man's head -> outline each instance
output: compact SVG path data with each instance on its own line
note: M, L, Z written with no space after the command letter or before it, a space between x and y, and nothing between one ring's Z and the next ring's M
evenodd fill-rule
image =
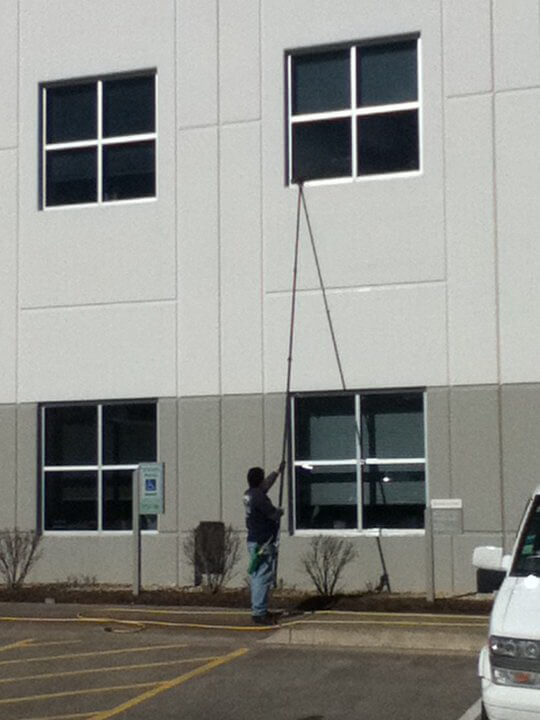
M263 468L259 467L253 467L248 470L247 477L248 484L250 488L255 488L260 486L264 479L264 472Z

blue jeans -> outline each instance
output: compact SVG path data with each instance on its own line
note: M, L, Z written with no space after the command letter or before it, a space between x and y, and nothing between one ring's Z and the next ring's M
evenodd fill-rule
M250 575L251 602L252 616L265 616L268 610L268 605L269 593L273 580L273 564L275 553L275 548L274 544L270 544L266 549L261 562L257 570ZM248 541L247 546L250 557L257 547L257 543Z

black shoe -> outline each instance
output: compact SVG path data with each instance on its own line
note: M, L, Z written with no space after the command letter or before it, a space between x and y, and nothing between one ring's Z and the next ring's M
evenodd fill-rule
M257 625L267 626L271 626L275 624L274 618L268 614L263 615L253 615L252 618L253 623Z

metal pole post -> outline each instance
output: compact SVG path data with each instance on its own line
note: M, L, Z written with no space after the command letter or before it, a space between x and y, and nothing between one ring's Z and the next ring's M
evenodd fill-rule
M428 602L434 602L435 598L434 560L434 548L433 527L431 511L431 507L425 507L425 536L426 544L425 548L426 580L426 598Z
M139 595L141 583L141 554L140 531L139 501L140 495L140 480L139 467L132 474L133 479L132 488L132 522L133 544L133 584L132 593L135 597Z

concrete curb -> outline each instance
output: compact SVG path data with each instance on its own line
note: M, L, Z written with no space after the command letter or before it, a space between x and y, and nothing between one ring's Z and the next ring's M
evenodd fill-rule
M349 624L334 625L330 622L319 622L313 620L300 622L281 627L262 642L273 645L311 645L315 646L326 645L337 647L354 647L359 648L443 651L477 653L487 640L487 625L476 625L441 627L423 623L417 625L401 626L396 624L380 625L375 622L358 624L353 621Z

